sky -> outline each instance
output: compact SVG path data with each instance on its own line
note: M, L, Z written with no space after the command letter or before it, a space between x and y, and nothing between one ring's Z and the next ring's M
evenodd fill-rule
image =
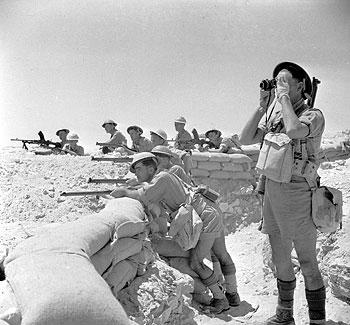
M221 129L224 135L238 134L259 103L259 84L262 79L271 78L273 68L282 61L292 61L304 67L311 77L316 76L320 81L315 106L323 111L326 118L326 131L350 129L350 1L346 0L241 0L223 1L139 0L0 0L0 121L0 144L8 144L10 138L38 139L38 130L43 131L47 139L57 140L56 129L67 128L79 134L81 144L92 149L96 142L109 139L101 125L103 121L110 118L118 122L118 127L124 134L128 125L139 124L148 138L150 130L164 129L170 138L175 137L174 120L181 115L187 119L186 127L190 132L194 126L200 134L212 128Z

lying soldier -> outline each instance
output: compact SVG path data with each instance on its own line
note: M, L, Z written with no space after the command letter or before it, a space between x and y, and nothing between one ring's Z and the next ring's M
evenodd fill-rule
M213 296L208 311L215 313L220 313L230 308L230 306L237 306L241 303L237 290L235 266L230 256L226 250L222 216L217 210L206 204L201 195L196 195L191 202L192 207L197 213L202 221L203 225L198 241L190 251L190 266L198 275L201 280L209 289ZM157 159L152 153L144 153L134 154L133 162L130 167L130 171L135 173L140 183L145 182L145 186L138 190L132 190L121 187L116 188L110 195L114 197L129 197L140 201L147 207L154 205L162 206L166 205L170 212L169 216L170 228L173 220L171 216L175 215L179 208L187 203L188 193L183 182L176 176L170 173L162 171L157 174ZM216 274L204 262L204 258L210 255L211 249L221 262L223 272L226 284L226 293L219 284ZM159 219L164 219L164 214L160 214ZM167 220L159 222L166 225Z

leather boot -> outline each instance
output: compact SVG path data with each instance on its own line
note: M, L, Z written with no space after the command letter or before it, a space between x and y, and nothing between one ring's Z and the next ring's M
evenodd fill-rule
M276 314L268 319L264 325L296 325L293 317L293 302L294 290L296 286L296 280L288 281L283 281L277 278L278 298L278 304L276 310Z

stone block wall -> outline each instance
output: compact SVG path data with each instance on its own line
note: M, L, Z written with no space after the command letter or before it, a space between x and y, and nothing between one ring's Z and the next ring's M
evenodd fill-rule
M259 198L253 190L256 183L255 173L252 167L253 160L248 155L240 153L229 154L209 152L192 152L192 161L193 167L191 171L194 180L196 184L205 184L220 194L218 202L223 213L226 229L226 234L233 232L239 227L254 222L260 221L260 203Z

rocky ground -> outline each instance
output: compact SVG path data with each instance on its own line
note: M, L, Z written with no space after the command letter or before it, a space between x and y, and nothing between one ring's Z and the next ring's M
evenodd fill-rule
M99 212L105 206L105 200L94 196L86 197L60 197L61 191L81 191L111 188L111 185L86 184L87 177L104 178L114 178L123 177L127 172L127 164L91 161L91 157L49 156L38 156L20 149L10 147L1 149L0 166L0 244L3 252L10 249L48 223L58 223L71 221L81 216ZM228 249L236 264L239 289L242 300L241 307L232 308L227 312L220 315L208 315L202 312L199 305L191 302L189 296L180 297L182 293L191 291L180 280L174 282L176 302L182 301L177 320L173 321L159 314L157 319L146 311L138 318L132 316L133 320L140 324L258 324L273 313L277 299L275 280L270 268L271 263L266 237L257 230L258 218L253 219L248 225L244 223L233 232L228 231L226 238ZM350 324L350 207L350 160L340 160L335 162L326 162L322 164L320 171L323 183L343 190L344 207L343 228L334 234L319 234L318 249L320 263L327 287L327 324ZM150 294L143 301L152 310L155 305L159 306L166 292L161 292L161 288L166 288L166 278L162 264L158 268L152 267L151 276L136 279L129 289L124 289L120 297L123 305L129 314L135 315L141 311L135 311L130 297L143 295L142 285L148 284L147 292L153 292L154 300L158 299L158 305L153 303ZM295 297L296 324L307 324L307 309L304 293L303 279L296 262L297 288ZM169 278L182 279L180 273L175 271ZM176 285L184 290L176 290Z

